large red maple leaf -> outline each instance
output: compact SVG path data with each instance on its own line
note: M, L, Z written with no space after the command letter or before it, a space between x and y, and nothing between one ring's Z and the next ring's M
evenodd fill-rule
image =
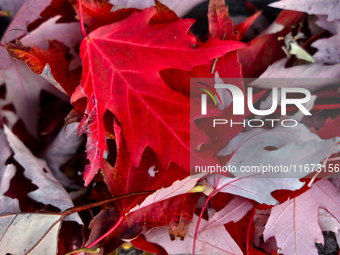
M221 41L217 39L210 40L196 49L196 38L188 34L189 27L193 24L193 20L180 20L167 24L158 24L150 25L149 21L157 12L155 6L133 14L126 20L102 27L92 32L88 37L84 39L80 47L80 54L84 66L81 84L72 96L73 102L82 97L87 97L87 104L86 115L80 125L81 132L88 132L87 152L92 165L86 168L84 175L85 183L87 186L102 164L103 153L106 149L105 130L102 117L107 109L114 114L122 128L122 132L127 144L133 166L138 166L142 153L147 145L160 156L161 165L166 169L171 161L189 171L190 161L190 121L189 98L170 89L164 82L158 72L167 68L175 68L189 71L194 66L208 63L211 59L221 56L227 52L244 47L243 43L232 41Z

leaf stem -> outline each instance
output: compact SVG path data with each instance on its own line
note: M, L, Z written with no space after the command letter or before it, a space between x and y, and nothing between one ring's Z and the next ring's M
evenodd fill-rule
M103 235L93 242L86 246L86 248L88 248L96 244L102 240L116 229L122 221L124 217L125 216L120 216L120 217L115 225L108 231Z
M81 32L85 39L86 36L87 38L87 36L84 25L83 18L82 4L82 0L78 0L79 17L80 19Z
M249 250L249 243L250 233L251 225L254 219L256 211L256 208L254 208L254 209L251 220L250 221L247 229L247 233L246 248L246 254L248 255L250 251Z
M238 178L226 184L219 188L214 188L216 189L212 192L211 192L206 201L203 207L198 220L196 226L193 243L193 251L192 255L195 255L195 249L197 236L200 223L201 219L203 215L203 213L208 203L212 196L213 196L221 190L227 186L233 183L246 178L250 176L246 176L244 177ZM222 179L220 178L216 186L217 187L219 186ZM255 174L251 176L255 176L260 174Z
M203 207L202 208L199 218L196 224L196 227L194 235L193 246L193 251L192 255L195 255L196 242L198 233L199 226L205 209L208 203L211 198L216 192L216 190L214 190L207 198Z
M135 196L142 195L148 195L156 191L142 191L144 192L139 192L131 193L111 198L106 200L96 202L89 204L73 207L68 209L63 212L62 211L63 217L65 217L73 213L79 212L87 209L99 206L122 199Z

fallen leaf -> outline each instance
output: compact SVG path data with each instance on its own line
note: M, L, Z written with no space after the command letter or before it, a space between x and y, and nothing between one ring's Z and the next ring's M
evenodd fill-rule
M65 130L63 129L60 130L58 135L47 148L44 152L42 158L45 159L47 164L50 168L53 174L56 178L63 186L67 188L71 188L74 184L65 174L60 171L60 167L64 164L75 155L77 151L84 141L84 137L78 136L78 123L74 123L67 126Z
M340 223L326 210L322 208L319 208L318 213L318 220L320 227L322 231L331 231L337 234L340 229Z
M302 124L298 124L295 128L289 129L279 126L270 130L260 129L254 129L248 132L241 133L229 142L230 143L217 154L221 156L231 155L227 165L235 167L235 171L230 171L236 178L229 178L218 175L212 175L207 177L211 186L219 191L233 194L245 197L267 205L274 205L278 203L271 195L271 192L281 189L290 190L296 190L301 188L305 184L298 179L318 169L317 165L334 151L338 144L340 139L321 140L318 136L312 133ZM270 166L280 168L280 166L285 167L286 171L269 172ZM306 172L299 169L299 165L306 165L310 166L315 165L314 169L310 169ZM242 172L242 167L248 167L255 170ZM270 151L265 150L267 146L276 148ZM268 172L263 172L265 166Z
M204 173L199 173L201 174L191 175L182 180L175 181L171 186L166 188L162 188L158 190L154 193L150 195L139 205L138 205L129 211L132 212L152 204L163 200L171 198L175 196L188 193L197 183L204 175L207 175Z
M80 130L88 130L87 150L91 165L86 167L84 178L86 186L102 165L102 157L106 147L105 132L102 118L106 110L110 110L116 117L120 124L129 149L130 156L134 166L138 166L140 158L145 146L149 146L158 155L162 155L161 164L165 169L171 161L189 171L189 157L190 153L189 136L189 99L169 89L159 76L158 71L169 67L191 71L192 66L206 63L211 59L233 50L243 47L243 43L227 41L210 40L205 44L193 50L192 45L196 42L195 38L186 33L193 22L189 20L181 20L162 26L148 24L148 22L157 12L156 8L149 8L130 16L126 20L102 27L93 32L82 42L80 50L84 68L82 82L71 97L73 102L82 97L88 97L88 102L86 111L87 117L83 119L80 125ZM117 50L113 51L106 51L107 47ZM136 36L140 30L144 32L140 36ZM103 63L103 67L93 63ZM104 65L107 72L102 72ZM132 22L136 26L129 26ZM128 101L121 101L129 97ZM171 117L167 114L171 110ZM144 119L142 124L139 119ZM107 66L112 66L108 70ZM144 84L148 84L147 89Z
M6 84L7 92L6 99L14 105L18 118L21 119L31 134L37 137L38 135L38 127L39 101L41 90L45 90L59 97L65 97L57 90L47 81L43 78L29 70L25 64L20 61L16 61L4 74L4 81Z
M80 30L80 26L78 22L66 23L56 23L62 17L59 15L52 18L41 24L38 28L34 29L31 33L25 36L21 40L22 44L28 47L34 47L35 44L40 48L44 50L48 49L50 40L56 40L63 43L69 48L70 48L71 52L74 57L78 57L80 65L80 59L78 55L74 50L81 42L83 38Z
M253 208L253 206L247 199L239 197L235 197L234 199L227 204L224 208L217 212L210 218L208 222L203 229L200 230L199 233L206 230L221 226L228 223L232 221L236 222L243 218L248 211Z
M152 17L152 18L149 22L149 24L167 24L179 20L179 18L175 12L170 9L166 6L161 3L160 1L156 0L155 1L155 2L158 13Z
M339 222L340 218L338 213L340 209L340 196L337 188L336 188L327 180L321 180L321 181L314 183L311 189L298 197L279 205L275 206L272 210L264 231L264 238L265 242L270 236L275 236L277 243L283 254L318 254L317 250L315 246L315 241L318 240L323 244L323 236L318 221L318 214L319 208L323 208L330 212Z
M14 198L14 199L4 195L8 190L10 186L10 182L13 177L16 173L16 169L14 165L11 164L6 166L1 166L0 171L0 214L18 213L20 212L20 208L18 199Z
M326 119L326 121L322 127L318 130L317 134L323 139L327 139L336 137L340 137L340 116L338 116L334 119L330 118L330 117Z
M229 17L228 11L228 7L225 5L225 1L223 0L212 0L209 4L208 13L209 25L209 29L210 37L213 38L217 37L218 38L222 40L239 40L239 34L235 33L234 34L234 29L233 22Z
M267 222L270 215L271 209L266 209L268 210L256 210L256 212L254 216L254 224L255 228L254 235L254 243L257 248L260 244L261 237L263 236L263 233L265 229L265 226Z
M267 67L285 56L284 51L280 48L284 45L283 41L279 41L278 38L284 36L290 32L292 26L296 24L302 17L303 13L296 12L282 11L273 24L277 27L273 30L267 30L262 34L251 41L249 46L239 50L238 53L239 61L242 66L242 73L244 78L254 78L260 76L267 68ZM278 30L277 25L279 28Z
M39 18L40 14L51 2L51 0L26 0L21 7L13 19L4 36L5 42L9 42L23 35L27 32L27 25Z
M12 57L25 62L29 69L36 73L40 75L51 83L60 91L69 96L73 93L75 88L79 83L78 79L80 75L78 75L79 69L76 69L69 73L69 67L72 57L69 52L69 48L64 44L55 40L50 40L48 50L44 50L35 45L34 47L27 47L21 44L14 44L10 43L6 44L6 48L9 53Z
M4 125L4 130L7 136L8 141L10 146L14 153L14 157L17 161L25 169L24 176L33 181L31 182L39 188L29 193L28 196L36 201L46 204L50 204L57 207L61 210L65 210L74 206L69 195L55 178L44 160L35 157L15 135ZM66 219L75 221L82 225L82 222L78 215L71 215Z
M327 21L328 16L326 15L317 15L318 20L316 21L315 22L316 25L326 30L327 30L334 35L338 33L340 30L340 22L339 20L331 21L333 22Z
M200 193L190 193L181 195L152 204L142 209L130 213L124 216L123 220L115 230L103 240L102 245L104 247L105 253L110 253L118 247L119 241L117 241L117 237L123 240L132 240L141 234L145 227L147 231L155 227L166 226L167 230L167 235L172 237L171 239L179 238L184 239L192 220L193 215L198 199L203 195ZM113 207L109 207L100 212L93 220L90 225L92 231L88 243L94 241L105 233L117 222L120 215L119 211Z
M70 23L78 21L75 17L76 15L69 1L70 0L52 0L48 7L43 10L40 14L39 18L28 25L28 30L29 32L33 31L37 28L43 23L56 16L61 16L57 23Z
M324 39L320 39L312 43L311 46L319 50L313 56L313 58L317 61L324 63L331 64L335 64L340 63L340 42L339 44L340 37L340 33L329 38Z
M234 30L238 32L241 38L243 38L247 31L250 27L261 14L262 12L259 11L248 18L239 24L234 27Z
M138 10L132 8L126 9L125 8L117 10L113 12L111 11L114 7L113 5L104 0L82 0L82 7L83 17L84 23L89 27L88 31L91 32L100 27L117 22L121 21L129 17L133 13ZM79 19L79 9L78 0L69 0L77 14L77 18Z
M58 240L58 235L61 223L62 215L54 214L24 213L20 214L9 214L0 216L0 225L1 229L0 236L0 250L6 254L57 254Z
M137 239L131 240L131 244L135 247L141 250L153 253L160 254L166 254L166 252L163 247L155 243L151 243L146 240L144 235L142 234L135 238Z
M226 229L233 239L238 245L241 249L244 255L249 253L251 254L254 241L254 233L255 229L253 219L254 212L257 209L253 208L247 212L244 217L237 221L236 222L232 221L224 225Z
M1 0L0 2L0 6L1 10L8 11L12 13L12 17L13 15L14 17L24 3L26 1L24 0Z
M249 85L261 88L286 87L302 87L310 89L308 90L313 90L329 85L333 85L338 83L340 76L339 72L340 64L332 65L324 65L321 63L317 63L297 66L285 68L286 59L282 59L269 66L267 69L259 78Z
M340 19L340 6L338 2L334 0L326 0L322 1L314 0L303 0L299 1L289 0L282 0L268 5L272 7L284 9L305 12L311 14L328 15L328 21L333 21L339 19Z
M201 232L197 238L196 245L195 254L233 254L237 255L242 254L241 250L225 229L223 225L218 227L214 228ZM192 223L190 224L188 233L184 239L185 240L175 240L171 241L166 227L153 228L147 233L144 232L144 236L148 242L156 243L160 245L170 254L192 254L193 246L192 248L194 234L196 226L198 220L198 216L194 214ZM201 219L199 231L203 229L208 222L204 219Z
M4 36L2 38L1 43L3 44L11 41L23 35L27 32L27 25L39 18L40 14L51 2L51 0L25 0L20 9L15 16L6 31ZM0 46L0 54L1 58L0 65L0 70L4 71L10 67L13 63L13 60L9 56L4 48ZM2 79L2 75L0 72L0 80ZM17 4L17 2L19 1L15 0Z
M13 199L9 197L4 195L9 189L11 180L16 173L16 169L14 165L10 164L6 166L6 162L11 155L11 151L5 134L4 135L3 130L0 134L0 190L0 214L9 213L16 213L20 212L19 204L17 199Z
M296 56L296 58L307 61L308 62L315 63L315 61L313 57L297 43L294 41L289 43L290 47L289 50L289 54L292 55Z
M160 0L161 3L165 5L172 10L179 16L182 17L195 6L205 1L203 0L193 0L189 1L171 0ZM110 3L115 5L118 6L122 6L130 8L134 8L143 9L156 5L154 0L109 0Z
M210 38L218 38L221 40L231 40L238 41L241 39L239 34L234 32L233 22L230 18L228 12L228 8L225 4L225 0L214 0L209 2L208 14L209 28ZM224 56L215 59L212 66L209 65L209 73L215 73L215 78L217 74L220 77L227 83L228 79L226 78L242 78L242 67L239 62L238 55L238 51L233 51L228 53ZM238 87L244 92L244 86L240 79L239 81L236 79L233 80ZM209 74L203 73L199 76L196 75L192 77L209 77ZM196 74L199 69L195 68L193 73Z
M227 144L232 139L238 135L244 128L244 125L235 125L231 127L230 126L218 125L213 129L211 128L211 124L213 121L213 119L232 119L234 123L242 123L249 114L250 112L249 108L245 104L245 113L242 115L233 116L233 105L231 104L224 109L223 108L222 114L215 114L211 117L199 118L196 119L191 116L194 120L194 124L201 130L203 131L205 135L209 137L212 145L212 150L216 151ZM257 102L266 92L266 90L263 90L253 95L253 102ZM238 84L241 89L244 89L243 83L242 79L236 79L236 84ZM209 165L217 165L212 161L209 162L208 166ZM222 102L224 101L230 103L231 101L225 98ZM195 166L200 165L195 162L191 163ZM194 141L193 135L191 135L191 140ZM218 93L223 97L226 96L221 93ZM226 84L228 84L228 79L226 79ZM229 80L233 83L234 79ZM192 103L191 108L195 107ZM248 101L246 97L244 102Z
M339 233L340 227L340 223L326 210L322 208L319 208L318 219L320 227L322 231L330 231L334 232L337 240L338 246L340 242L340 231Z

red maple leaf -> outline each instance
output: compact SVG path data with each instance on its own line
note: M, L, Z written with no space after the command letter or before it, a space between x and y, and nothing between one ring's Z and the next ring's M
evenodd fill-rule
M87 115L80 124L80 130L86 130L88 135L87 148L88 157L91 162L91 166L86 168L84 175L85 185L88 185L102 163L103 154L106 149L105 130L103 122L103 116L107 109L114 114L122 128L122 133L126 140L131 159L134 166L138 166L142 153L147 145L158 155L163 155L160 159L162 167L166 168L171 161L189 171L190 145L190 139L189 98L182 95L170 89L161 78L158 71L168 68L175 68L190 71L193 66L208 63L210 59L221 56L227 52L241 48L244 44L239 42L229 41L210 40L199 47L195 48L196 39L186 33L193 22L192 20L180 20L168 24L150 25L149 20L158 12L154 6L140 12L135 13L125 20L100 28L91 33L81 44L80 51L84 69L81 84L72 96L73 102L82 97L87 97Z

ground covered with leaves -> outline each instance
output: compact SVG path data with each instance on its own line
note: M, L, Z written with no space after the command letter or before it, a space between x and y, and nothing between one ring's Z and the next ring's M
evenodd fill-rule
M0 0L1 31L0 66L0 254L32 254L261 254L338 254L340 241L340 35L340 5L337 0L226 1L222 0L125 0ZM279 167L292 167L291 174L281 171L274 173L262 172L260 177L252 172L193 173L193 165L203 165L208 162L213 165L252 166L267 164ZM247 106L242 114L234 115L234 101L227 89L215 89L213 84L228 84L232 78L236 87L243 93L251 87L254 95L248 95L257 109L263 110L275 107L269 116L257 116ZM307 88L312 98L303 106L311 115L294 106L284 108L280 100L274 101L276 88ZM236 125L227 129L221 126L212 130L206 126L212 118L231 119L240 123L262 119L265 124L259 127ZM197 79L208 79L198 90L211 96L208 101L208 115L203 116L199 110L201 95L193 91L190 81ZM292 128L284 127L289 118L298 123ZM299 99L298 93L291 93L291 97Z

